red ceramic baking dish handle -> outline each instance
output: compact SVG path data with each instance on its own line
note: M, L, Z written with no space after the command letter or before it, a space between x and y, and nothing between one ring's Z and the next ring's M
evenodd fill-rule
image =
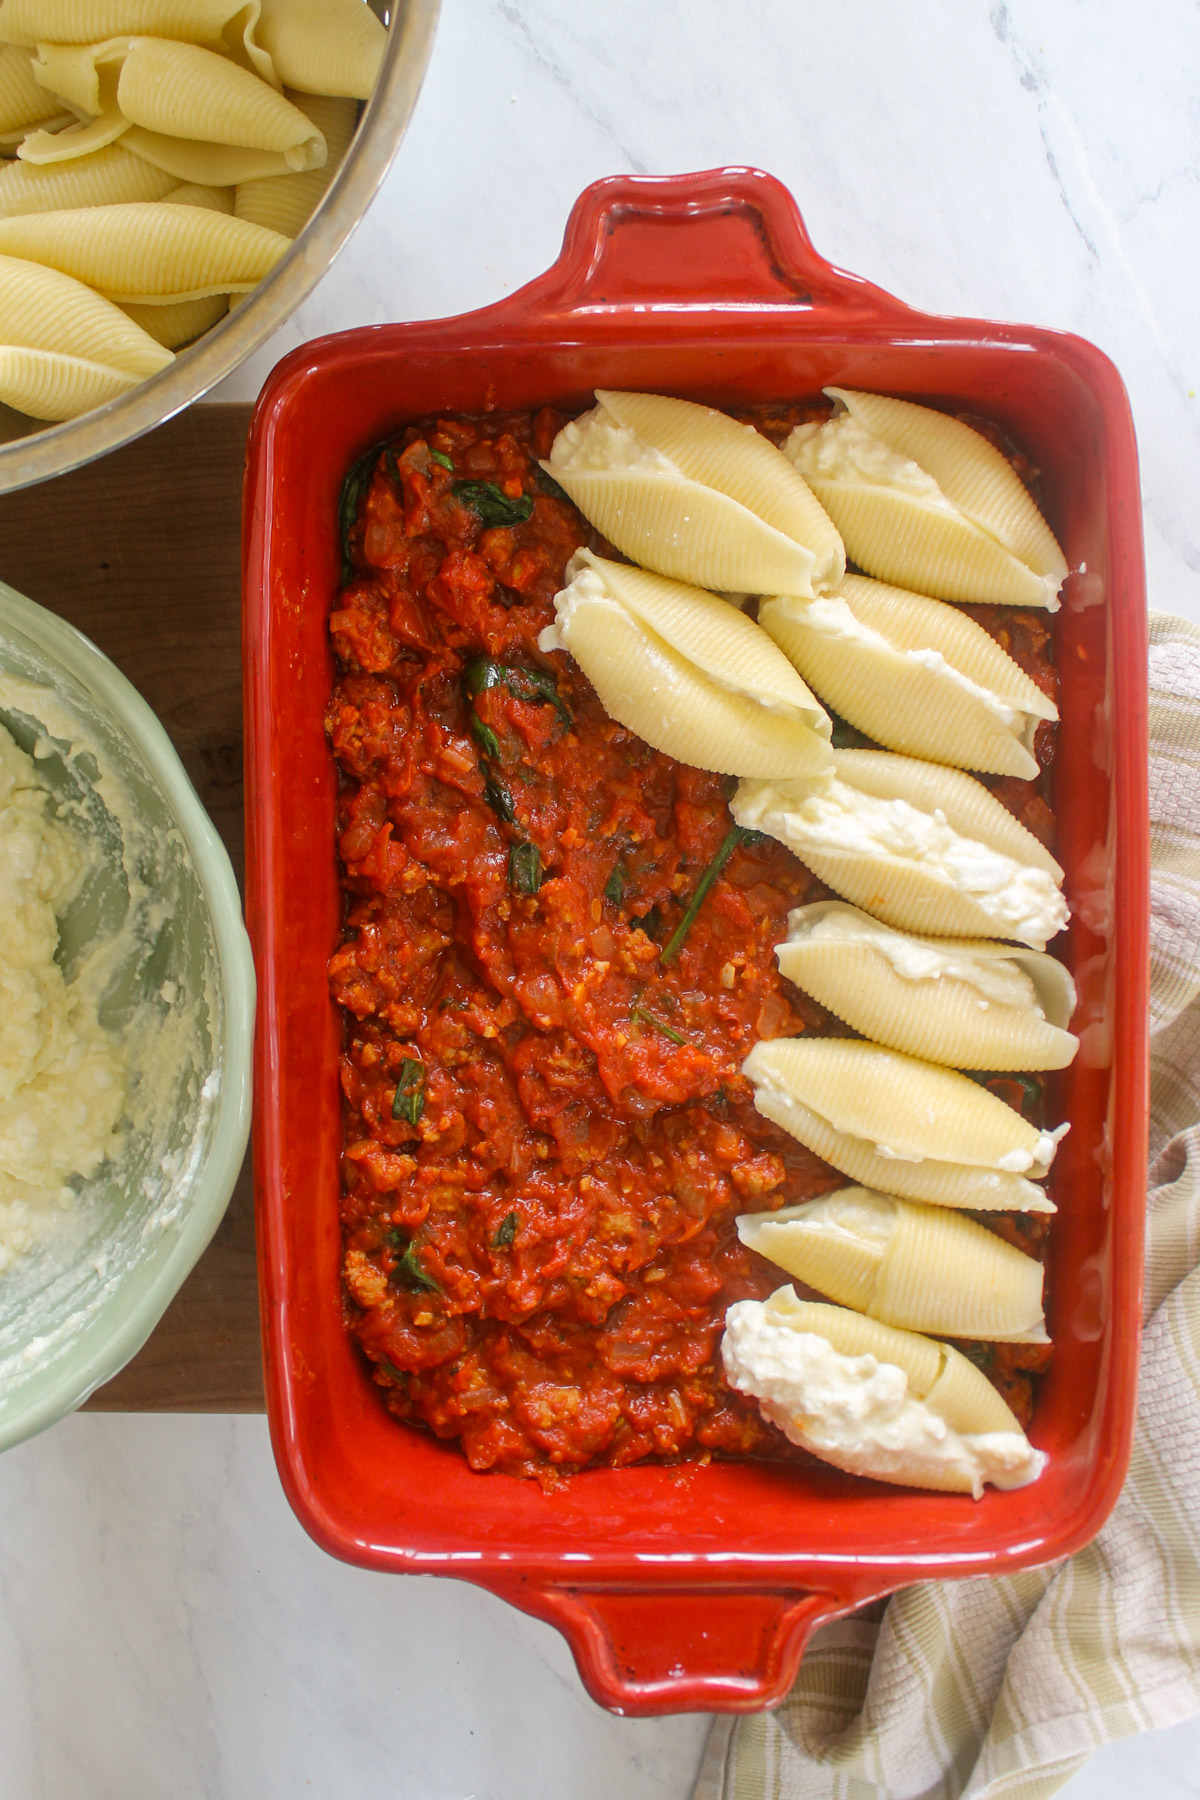
M838 327L869 319L877 329L883 317L912 318L911 310L880 288L827 262L814 248L792 195L776 178L756 169L734 167L666 177L618 176L596 182L583 192L570 214L560 257L550 270L521 291L521 299L548 315L584 311L594 316L609 307L644 306L657 314L776 304L793 314L806 311L836 313Z
M535 1598L505 1594L559 1628L568 1639L587 1690L601 1705L627 1715L651 1715L693 1710L748 1713L778 1704L792 1687L808 1639L818 1626L868 1600L872 1592L832 1594L797 1589L673 1588L656 1590L648 1586L637 1589L548 1588Z

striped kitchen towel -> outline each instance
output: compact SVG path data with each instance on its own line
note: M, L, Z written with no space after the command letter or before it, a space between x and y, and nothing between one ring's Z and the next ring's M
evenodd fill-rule
M1093 1544L1070 1560L1010 1577L916 1586L815 1634L792 1694L776 1712L714 1723L695 1800L1045 1800L1106 1741L1179 1721L1200 1708L1200 627L1157 615L1150 631L1150 803L1152 828L1151 1111L1145 1319L1138 1421L1129 1476L1117 1507Z

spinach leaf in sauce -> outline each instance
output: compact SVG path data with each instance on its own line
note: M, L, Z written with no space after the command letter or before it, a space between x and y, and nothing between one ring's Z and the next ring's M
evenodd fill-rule
M533 512L533 497L525 494L516 499L509 498L496 483L471 480L458 480L451 484L451 492L476 513L485 529L510 526L527 521Z

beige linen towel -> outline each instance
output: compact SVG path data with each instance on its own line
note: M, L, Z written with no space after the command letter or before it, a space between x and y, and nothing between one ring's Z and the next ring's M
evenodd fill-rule
M1150 632L1150 807L1152 827L1151 1112L1145 1320L1137 1428L1129 1476L1117 1507L1094 1543L1072 1559L1012 1577L921 1585L815 1634L790 1698L774 1713L716 1721L693 1800L1045 1800L1105 1742L1180 1720L1200 1710L1200 1105L1200 627L1158 615Z

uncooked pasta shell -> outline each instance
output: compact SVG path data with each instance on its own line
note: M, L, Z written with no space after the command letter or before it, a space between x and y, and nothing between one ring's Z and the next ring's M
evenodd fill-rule
M769 597L759 609L759 621L813 687L848 722L891 750L939 763L1032 779L1039 769L1030 747L1037 721L1057 718L1057 708L981 626L948 604L862 577L848 574L833 595L812 603L789 597Z
M161 345L173 350L189 344L220 321L228 313L229 297L222 294L171 305L128 305L120 309Z
M269 54L284 85L311 94L368 99L374 88L386 43L386 30L363 0L263 0L255 39Z
M829 763L829 745L798 718L771 710L714 682L628 611L608 600L580 599L559 626L559 638L587 675L609 715L655 747L691 766L734 774L751 765L760 770L805 767L815 772ZM741 616L728 608L730 619Z
M797 718L824 739L831 737L831 722L803 680L774 643L749 617L703 590L637 568L603 559L586 549L577 552L566 570L569 578L590 570L603 584L606 593L703 674L718 685L784 715Z
M819 593L835 585L845 573L844 547L835 528L803 478L776 447L752 426L744 425L715 409L677 398L641 393L596 389L596 399L613 418L674 463L684 477L729 497L791 540L813 552L812 584Z
M32 58L26 49L6 44L0 50L0 134L26 129L57 116L62 110L61 102L35 80Z
M85 367L69 371L71 381L88 385L87 367L98 365L130 378L127 386L166 367L172 359L163 348L127 319L120 310L79 281L57 271L5 255L0 255L0 343L12 349L25 349L47 355L65 356ZM23 363L19 380L34 382L40 392L52 373L48 365ZM41 417L73 415L40 413Z
M1069 570L1057 541L1023 482L1003 454L970 426L940 411L891 397L830 387L824 391L843 404L869 434L914 462L935 479L944 495L970 520L990 534L1035 572L1059 585Z
M137 127L128 127L121 140L122 147L180 182L232 187L244 182L286 175L293 172L282 153L174 138Z
M27 348L0 346L0 402L34 418L51 421L70 419L121 396L143 378L130 375L115 368L68 355Z
M292 238L297 237L330 186L354 134L357 121L357 104L352 98L311 96L288 90L288 98L311 118L326 139L327 157L325 168L242 183L236 190L235 215Z
M88 155L45 167L18 160L0 168L0 217L121 203L160 200L175 187L174 178L127 152L118 141Z
M289 246L285 237L204 208L157 202L36 214L0 221L0 252L56 267L121 303L157 303L198 299L210 294L249 290L262 278Z
M775 949L780 970L787 978L868 1039L916 1057L958 1069L1031 1070L1065 1068L1074 1058L1079 1042L1067 1029L1074 1009L1074 986L1066 968L1046 952L980 939L918 938L898 932L843 902L819 902L789 914L789 938ZM1013 1004L971 982L969 971L1010 963L1030 978L1043 1018L1031 1004ZM931 972L914 975L912 951L927 953L917 957Z
M870 1042L807 1036L763 1041L755 1045L743 1063L743 1073L754 1082L771 1085L810 1108L839 1133L856 1137L880 1151L883 1161L901 1160L910 1165L924 1160L1043 1175L1054 1152L1039 1129L970 1077ZM887 1181L874 1185L896 1192Z
M1043 1272L1041 1264L961 1213L904 1200L852 1186L813 1201L774 1212L740 1215L736 1224L742 1242L831 1299L895 1327L953 1337L991 1341L1046 1341L1042 1304Z
M912 1396L933 1406L959 1434L974 1435L992 1432L1022 1432L1014 1415L984 1374L951 1346L906 1330L891 1327L839 1306L801 1301L790 1288L778 1289L764 1304L770 1321L822 1337L842 1356L868 1355L904 1370Z

